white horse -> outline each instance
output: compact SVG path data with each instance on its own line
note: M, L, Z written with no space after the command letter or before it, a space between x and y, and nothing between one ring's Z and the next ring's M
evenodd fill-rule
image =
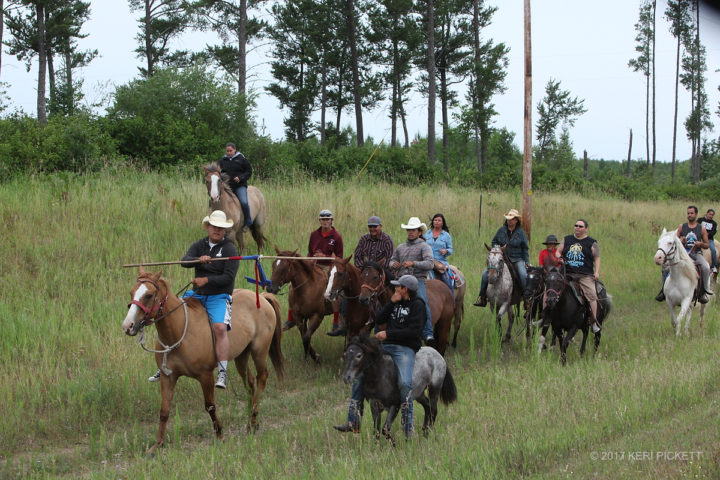
M672 327L675 329L676 335L680 336L680 329L683 318L686 318L685 325L685 334L689 336L690 323L692 312L693 295L698 282L698 275L694 264L674 230L669 232L664 229L658 240L658 248L653 260L658 265L663 265L666 261L671 271L664 284L663 290L670 315ZM675 306L680 306L680 310L676 318Z
M507 313L509 323L503 342L509 342L511 339L511 332L514 320L513 305L519 305L520 299L520 293L513 294L513 280L508 266L504 260L502 249L498 246L493 246L489 251L487 259L488 282L487 293L487 297L491 311L496 312L496 317L498 333L501 333L501 320L503 315Z

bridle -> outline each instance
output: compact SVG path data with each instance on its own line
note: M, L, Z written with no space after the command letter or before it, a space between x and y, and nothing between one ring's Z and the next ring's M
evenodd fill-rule
M134 299L128 304L128 310L133 304L139 307L144 313L140 326L141 329L152 324L166 317L171 311L157 317L160 313L161 315L168 299L169 293L167 290L165 296L162 300L158 300L157 292L161 291L159 284L153 280L149 279L138 279L139 284L147 283L155 287L156 291L153 297L153 304L151 308L147 307L140 302Z
M675 255L677 251L677 242L673 241L671 247L666 252L662 247L658 247L657 252L662 252L665 259L664 263L668 263L669 266L673 266L680 262L675 260ZM673 262L675 263L670 263Z
M559 290L554 289L547 286L547 276L545 282L545 293L551 293L555 294L559 298L562 294L567 284L563 274L559 272L551 272L546 276L554 275L558 275L562 278L561 287Z
M496 252L490 252L491 255L500 255L500 261L499 261L497 266L493 266L487 265L487 269L488 271L493 270L497 271L498 275L502 276L505 263L501 254L502 253Z
M367 284L363 283L360 288L360 295L362 295L364 289L370 292L368 297L369 302L375 301L379 296L385 288L386 279L386 275L384 269L375 269L376 268L371 266L366 268L372 268L379 271L380 275L380 280L377 286L373 287Z

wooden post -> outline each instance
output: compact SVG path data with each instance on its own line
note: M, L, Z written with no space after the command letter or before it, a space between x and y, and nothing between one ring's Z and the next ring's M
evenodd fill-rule
M626 174L627 178L630 178L631 174L630 172L631 164L631 155L633 138L633 134L632 129L630 129L629 138L629 142L627 159ZM674 165L673 163L673 167L674 169Z
M584 162L583 166L584 174L584 178L587 179L588 179L588 159L587 152L588 151L584 150L584 157L583 155Z
M523 201L522 224L529 241L531 240L531 206L532 184L532 67L531 44L531 27L530 0L524 0L524 48L525 52L524 83L524 140L523 163Z
M481 229L482 213L482 193L480 193L479 203L478 220L478 234L480 237L481 233Z

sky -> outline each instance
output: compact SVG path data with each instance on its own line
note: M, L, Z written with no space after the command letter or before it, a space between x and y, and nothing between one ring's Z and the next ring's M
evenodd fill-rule
M629 60L635 57L635 24L638 19L640 0L531 0L533 83L533 123L537 122L537 106L550 79L560 81L561 88L582 100L587 110L570 130L570 139L579 158L585 150L590 158L613 160L627 159L629 130L633 131L632 159L646 159L645 140L645 77L627 66ZM84 89L87 103L109 103L114 88L136 78L143 61L135 55L138 13L131 13L125 0L91 0L91 16L82 31L89 36L80 42L81 49L97 48L101 55L78 74L84 78ZM487 4L499 7L482 38L510 46L506 93L493 98L497 113L493 126L515 132L515 144L522 150L524 91L524 75L523 0L488 0ZM656 115L657 161L670 161L672 152L676 40L670 35L663 13L667 2L658 0L656 53ZM255 116L260 132L279 140L284 137L283 119L288 113L263 89L272 82L269 65L272 58L266 45L248 51L248 86L258 94ZM720 137L720 34L720 13L701 6L700 34L707 56L706 88L715 129L709 137ZM37 72L35 64L28 73L24 64L3 52L1 81L9 84L7 91L12 107L35 115ZM364 135L389 142L390 121L385 108L363 113ZM407 105L410 137L427 134L427 100L416 94ZM680 86L677 159L684 160L690 156L690 147L682 124L690 109L690 96ZM172 48L200 50L208 43L215 43L213 34L193 33L173 42ZM344 113L342 124L354 128L354 113ZM435 119L440 119L439 103ZM442 134L439 124L435 134Z

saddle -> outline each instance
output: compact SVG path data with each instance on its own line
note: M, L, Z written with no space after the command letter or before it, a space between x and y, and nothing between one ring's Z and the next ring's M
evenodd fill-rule
M569 286L571 291L575 297L577 301L585 306L589 314L589 303L582 289L574 276L570 274L566 274L567 285ZM608 297L606 288L602 281L599 280L595 280L595 285L598 302L598 310L604 310L604 302Z

